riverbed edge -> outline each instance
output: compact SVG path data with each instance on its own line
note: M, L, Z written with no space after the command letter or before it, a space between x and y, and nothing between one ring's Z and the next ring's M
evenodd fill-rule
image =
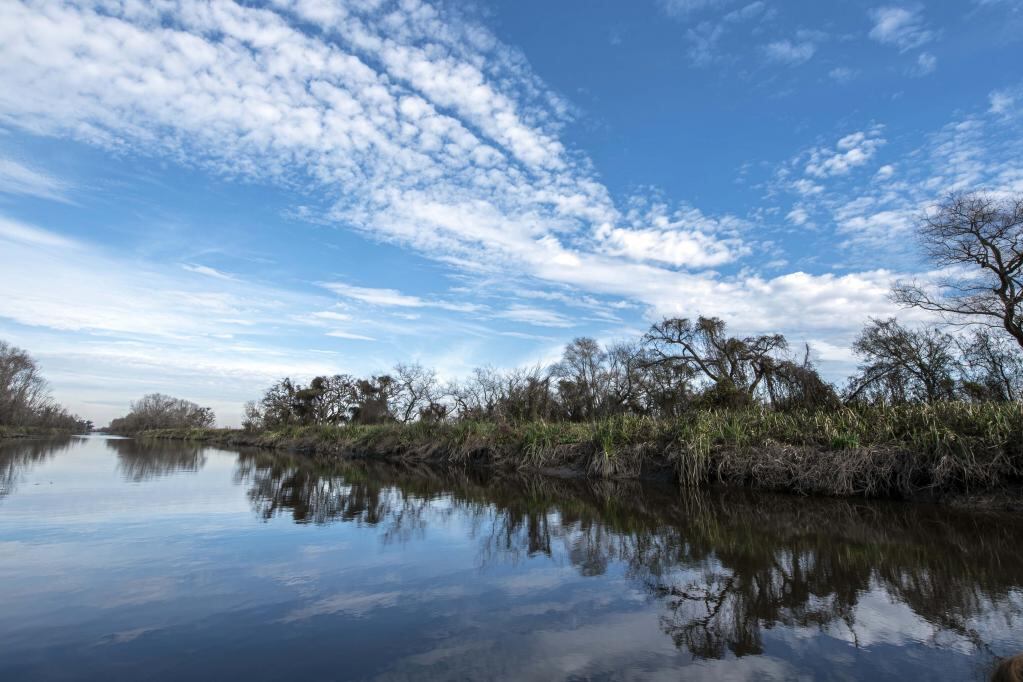
M495 470L527 472L558 477L624 479L671 481L682 487L723 485L808 496L889 499L984 510L1023 511L1023 485L1014 466L1009 467L1010 476L988 473L989 480L974 480L968 472L950 478L943 470L957 466L944 455L934 460L933 453L915 453L897 445L836 449L773 442L751 447L717 443L699 455L681 445L650 441L614 444L607 449L592 441L552 443L546 449L514 439L452 443L450 438L429 438L429 430L391 427L382 429L318 428L292 430L285 432L255 432L236 429L159 429L132 434L138 438L188 441L223 447L248 447L296 453L322 460L376 460L412 464L456 465Z
M66 437L77 435L85 435L84 433L71 429L45 428L19 427L12 427L0 426L0 442L12 440Z

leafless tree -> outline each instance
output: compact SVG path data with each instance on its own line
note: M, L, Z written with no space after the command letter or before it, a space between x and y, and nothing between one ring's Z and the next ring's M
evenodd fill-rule
M580 337L567 344L564 350L562 360L553 366L551 372L554 377L558 379L558 393L570 419L582 420L595 418L604 412L604 402L609 398L608 393L609 372L606 364L609 358L608 354L594 338Z
M0 424L21 426L29 424L37 410L44 406L49 400L48 388L36 362L26 351L0 341Z
M933 402L954 397L956 362L954 338L935 329L913 330L904 327L894 318L882 320L871 320L854 343L854 352L864 360L859 369L859 374L851 379L846 392L847 402L862 401L896 403L919 401Z
M435 371L424 367L417 363L406 364L400 363L394 367L394 387L391 394L392 412L398 420L404 423L408 423L416 419L421 412L430 410L430 406L436 403L440 397L440 391ZM436 416L436 409L430 413Z
M8 426L54 428L78 431L87 431L91 429L91 422L80 419L51 399L48 386L35 359L27 352L0 340L0 425Z
M690 407L697 395L697 370L687 364L668 362L657 362L648 349L643 348L641 353L636 359L638 366L638 375L641 382L641 402L644 414L666 417L679 417Z
M548 419L559 416L558 406L551 388L551 377L540 365L515 369L504 374L503 390L498 405L498 413L501 418L517 421Z
M545 419L561 416L556 398L551 389L551 375L538 365L531 367L502 371L490 367L476 368L470 376L461 382L452 383L447 390L454 407L455 416L460 419L493 420L506 420L515 421L533 419Z
M949 196L933 213L920 220L919 237L926 255L933 264L951 272L931 288L915 282L897 284L893 290L893 299L903 305L940 313L952 320L1003 328L1023 347L1023 197L1007 200L1000 200L984 194L959 194Z
M243 415L242 426L245 431L258 431L266 427L266 423L263 410L259 402L252 400L246 402L243 409Z
M208 407L202 407L192 402L158 393L153 393L131 403L129 414L111 421L108 430L117 433L132 433L149 429L174 428L205 428L213 426L215 419L214 411Z
M1007 336L991 334L987 329L977 329L968 339L959 342L964 368L963 389L970 398L979 401L1017 401L1023 399L1023 353Z
M805 344L803 357L801 361L786 359L778 361L765 376L764 383L766 392L771 405L780 409L817 409L838 407L841 402L834 387L820 376L811 360L811 350L809 344Z
M752 400L763 379L773 371L779 361L776 354L787 349L787 340L781 334L752 336L740 338L727 336L725 323L718 318L701 317L696 320L669 318L652 326L644 338L650 353L650 364L681 365L710 381L712 390L724 394L733 392Z
M494 367L478 367L463 381L451 383L447 390L454 404L456 416L463 419L487 419L493 417L503 392L503 381L499 372Z
M621 342L611 346L606 350L607 362L605 388L607 394L603 401L606 413L613 414L629 413L638 414L646 414L652 411L651 402L647 394L648 388L644 370L645 356L643 346L637 342Z

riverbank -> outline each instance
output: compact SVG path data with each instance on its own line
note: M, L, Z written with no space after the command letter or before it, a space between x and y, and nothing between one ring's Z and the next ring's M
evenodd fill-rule
M502 423L470 421L462 422L294 427L269 433L227 429L159 430L137 434L145 437L190 440L225 446L248 446L301 452L325 458L354 458L467 465L603 478L670 478L685 486L725 484L796 493L832 496L938 500L991 499L993 506L1023 506L1019 492L1023 477L1023 404L944 404L784 413L761 409L734 411L701 411L673 421L623 416L589 423L540 422Z
M48 438L75 435L76 431L69 429L28 427L13 427L0 425L0 441L8 439L37 438Z

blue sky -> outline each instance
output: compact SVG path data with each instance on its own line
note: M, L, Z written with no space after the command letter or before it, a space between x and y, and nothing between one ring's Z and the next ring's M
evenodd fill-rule
M980 188L999 193L1023 192L1023 5L1015 0L914 3L673 0L453 3L299 0L269 2L10 2L0 4L0 334L38 356L59 400L100 423L125 410L128 400L155 389L214 406L224 424L237 423L241 404L281 375L384 371L398 360L417 360L453 379L484 363L504 367L552 361L566 340L585 334L607 341L634 337L662 315L718 314L740 333L782 331L794 342L809 342L828 377L840 380L855 364L848 345L867 317L895 314L886 292L894 279L932 276L913 249L912 224L921 211L950 191Z

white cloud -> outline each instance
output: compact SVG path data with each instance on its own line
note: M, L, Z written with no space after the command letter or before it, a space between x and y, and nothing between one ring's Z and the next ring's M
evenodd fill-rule
M707 9L719 7L732 3L733 0L659 0L659 4L665 13L672 17L679 18L684 18L695 12Z
M623 229L612 229L603 233L609 253L635 260L663 262L674 266L703 268L721 265L734 261L738 256L749 253L749 249L738 240L721 240L700 231L692 231L645 229L641 230Z
M739 231L747 226L743 221L729 216L719 219L708 218L696 208L685 208L670 212L662 203L651 206L635 205L625 217L627 227L614 227L606 223L597 229L596 236L604 252L632 260L659 262L673 266L699 269L718 266L732 262L752 251L739 236Z
M870 10L869 15L874 24L868 36L877 42L898 47L900 51L906 51L923 45L935 39L935 33L926 27L922 15L922 9L917 6L885 6Z
M806 62L814 55L816 48L812 42L807 41L797 42L793 42L789 40L781 40L767 44L764 49L767 58L773 61L790 65L795 66Z
M234 279L233 276L211 267L197 264L183 264L182 268L188 271L219 279L228 280Z
M708 22L702 22L695 27L687 30L686 36L689 46L687 53L693 65L698 66L707 66L718 58L717 51L718 43L724 34L724 25Z
M351 315L334 311L317 311L310 314L313 319L325 321L349 321L353 318Z
M326 333L327 336L332 337L353 340L375 341L376 339L368 336L340 330L334 330Z
M68 203L68 193L70 189L70 185L64 181L45 173L31 168L9 158L0 158L0 192L5 193L31 196Z
M75 241L49 231L12 220L0 216L0 240L8 241L37 246L50 247L61 249L75 249L78 245Z
M428 304L418 296L405 295L396 289L359 287L337 282L333 283L320 283L323 287L341 296L376 305L406 307L422 307Z
M514 304L506 309L495 313L495 317L536 326L565 328L572 327L576 324L572 319L553 311L520 304Z
M937 67L937 59L933 54L926 52L922 52L918 57L913 68L910 69L910 75L920 77L928 75L934 72Z
M567 154L556 138L559 108L517 58L481 28L441 17L437 10L411 0L386 18L358 8L336 8L338 16L328 22L300 4L288 9L325 28L322 34L306 34L291 24L288 15L235 5L184 0L173 16L139 4L97 12L86 6L62 5L40 12L19 1L0 6L0 102L6 121L33 131L82 138L92 143L167 153L214 169L285 182L304 172L338 198L331 217L373 238L398 243L471 272L516 272L570 285L590 278L579 271L597 262L602 271L639 258L696 268L714 266L741 256L745 249L733 236L631 224L612 204L607 189L593 178L587 164ZM334 283L334 293L377 305L472 311L474 306ZM646 297L628 278L612 277L621 295ZM607 239L593 237L600 225L612 225Z
M360 287L338 282L323 282L321 286L343 297L375 305L386 307L409 307L413 308L430 307L459 312L473 312L479 310L480 306L473 304L424 299L418 296L404 294L397 290L388 288L376 288Z
M809 221L809 215L805 208L797 206L790 210L786 217L789 221L791 223L796 226L805 226Z
M879 244L910 237L917 218L917 211L911 209L885 210L863 213L857 212L855 204L843 215L843 211L838 211L838 227L841 232L845 233L850 237L851 243L862 244L871 242Z
M816 195L822 193L824 190L823 186L803 177L792 182L792 186L794 190L803 195L808 196Z
M840 84L849 83L858 76L858 71L848 67L835 67L828 72L828 77Z
M724 16L724 21L732 23L747 21L759 17L768 13L767 4L762 0L756 1L730 12Z
M1016 99L1016 93L1009 89L993 91L989 95L989 112L1000 115L1007 115L1014 110Z
M821 147L811 150L805 169L807 174L819 178L846 174L852 169L863 165L871 159L879 148L887 141L881 137L881 127L875 126L874 128L849 134L838 140L834 150Z
M885 181L891 178L895 173L895 167L891 164L885 164L878 169L874 176L875 181Z

